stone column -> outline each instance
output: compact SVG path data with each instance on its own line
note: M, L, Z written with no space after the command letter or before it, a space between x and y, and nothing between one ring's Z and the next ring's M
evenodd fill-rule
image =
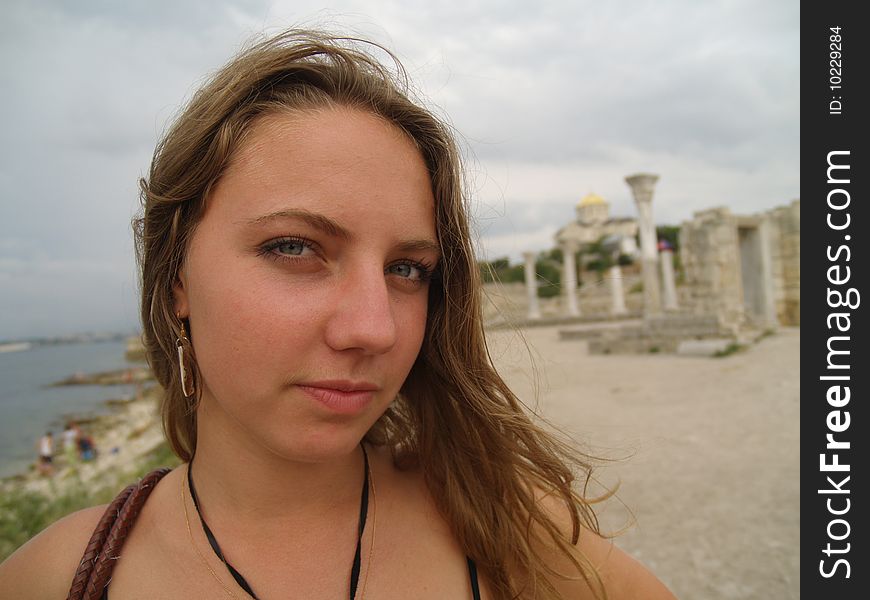
M661 298L659 284L657 261L657 238L652 210L652 200L654 186L658 179L658 175L648 174L636 174L625 178L626 183L630 186L638 208L639 218L639 230L641 246L642 270L644 305L644 317L661 314Z
M674 310L678 309L677 295L675 286L674 261L673 251L670 249L664 249L659 254L661 266L663 297L663 305L665 310Z
M612 297L612 306L611 313L614 315L621 315L627 313L624 296L624 291L621 270L619 266L616 264L609 269L609 275Z
M525 261L525 279L528 301L528 309L527 318L531 320L536 320L541 318L537 292L536 269L536 252L524 252L523 254Z
M562 292L565 298L565 311L567 316L578 316L581 314L577 299L576 292L577 284L575 258L575 254L577 250L577 245L573 242L563 242L561 246L563 257Z

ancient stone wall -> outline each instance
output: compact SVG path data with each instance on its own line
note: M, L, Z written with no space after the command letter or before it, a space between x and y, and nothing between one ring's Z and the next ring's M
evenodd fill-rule
M680 239L680 255L685 275L685 287L681 294L681 301L687 312L700 315L709 314L716 315L724 329L735 331L742 326L752 325L746 310L746 302L750 303L759 314L767 314L760 305L762 298L760 289L744 290L745 281L752 278L741 269L760 267L754 263L762 259L745 247L741 249L741 226L744 231L744 245L753 240L752 228L763 227L764 252L769 252L772 301L772 311L780 325L800 325L800 201L796 200L791 203L756 215L742 216L733 215L727 208L721 207L695 213L694 218L681 224ZM762 322L772 322L773 314Z
M786 206L776 207L765 214L769 226L773 277L774 298L777 318L781 325L800 325L800 201L796 200Z
M744 321L743 295L740 268L737 219L726 207L718 207L695 213L693 220L682 222L680 233L680 255L685 275L686 289L684 296L686 300L685 310L696 315L716 315L723 330L736 332Z

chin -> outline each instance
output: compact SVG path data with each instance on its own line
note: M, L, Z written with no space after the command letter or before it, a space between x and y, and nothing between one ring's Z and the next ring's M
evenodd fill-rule
M287 460L311 463L329 462L347 457L356 452L364 435L345 430L340 432L336 431L301 434L294 440L287 440L270 448L274 453Z

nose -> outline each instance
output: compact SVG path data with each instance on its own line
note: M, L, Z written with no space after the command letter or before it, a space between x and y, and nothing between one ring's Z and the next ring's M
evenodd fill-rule
M334 302L326 328L326 343L335 350L359 349L366 354L382 354L390 350L396 342L397 333L390 291L383 271L375 265L364 270L360 269L353 275L339 277L340 284L335 287Z

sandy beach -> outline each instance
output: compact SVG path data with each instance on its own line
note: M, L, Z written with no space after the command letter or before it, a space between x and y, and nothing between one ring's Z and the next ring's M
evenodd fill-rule
M609 486L619 480L618 502L610 500L600 515L603 528L616 529L628 523L632 511L636 522L616 543L650 567L681 599L799 598L799 347L800 329L784 329L739 353L722 358L687 357L663 354L591 356L582 341L558 341L558 327L524 328L539 379L538 409L554 424L608 456L627 459L601 468L599 478ZM533 363L515 331L498 331L489 333L490 350L497 367L518 395L532 405L535 394Z

